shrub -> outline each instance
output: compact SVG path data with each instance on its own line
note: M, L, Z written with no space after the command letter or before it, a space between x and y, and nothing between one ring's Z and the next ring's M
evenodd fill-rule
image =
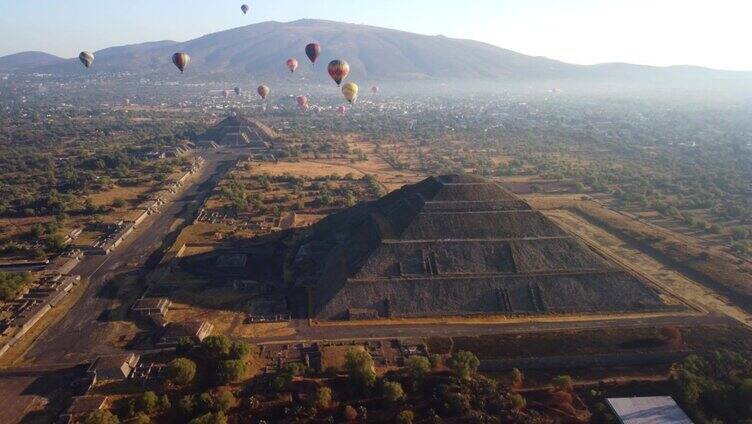
M228 390L222 390L215 394L214 399L214 403L213 407L216 412L226 412L235 407L237 403L236 398L232 392Z
M387 402L391 404L395 404L404 401L406 396L403 389L401 384L397 382L385 382L383 386L382 393L384 398Z
M189 422L189 424L227 424L227 418L224 413L220 412L215 413L208 413L194 419Z
M98 410L92 412L88 414L82 424L119 424L120 422L118 418L113 414L109 411L105 410Z
M358 418L358 414L356 410L351 406L349 405L345 406L345 407L343 411L343 417L345 421L350 422L354 421Z
M526 405L526 401L522 395L515 393L510 396L510 400L511 404L513 410L518 411L524 409Z
M360 390L366 390L370 388L375 384L376 378L376 374L374 368L374 363L371 356L367 351L352 349L347 352L345 359L345 368L348 372L351 381L354 386Z
M156 394L152 391L145 391L139 398L137 402L138 410L147 414L151 414L157 411L159 399Z
M409 410L402 410L397 416L397 423L402 424L412 424L415 418L415 415L413 411Z
M202 345L209 356L216 359L228 358L232 344L231 340L226 336L220 335L218 336L211 336L207 337L203 340Z
M428 358L421 356L413 356L408 359L405 364L408 371L412 378L416 380L420 380L424 376L432 369L431 364Z
M452 354L452 355L447 362L447 364L457 377L464 380L469 378L471 374L476 372L480 362L476 356L472 352L464 351L459 351Z
M322 409L329 407L331 403L332 399L332 392L330 388L326 387L320 387L316 392L314 399L314 403L317 408Z
M568 391L568 392L573 390L573 382L571 377L567 375L561 375L556 377L552 381L552 385L558 390L564 391Z
M220 362L215 378L217 382L221 384L225 384L238 381L245 376L247 369L246 363L241 360L228 360Z
M165 378L176 385L186 385L193 381L196 373L196 364L188 358L176 358L167 364L164 371Z

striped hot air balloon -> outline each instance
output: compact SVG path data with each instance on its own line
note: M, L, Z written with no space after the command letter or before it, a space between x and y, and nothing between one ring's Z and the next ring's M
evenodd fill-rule
M297 69L299 64L296 58L291 58L286 61L286 67L291 71L289 72L294 73L296 69Z
M321 53L321 46L317 43L309 43L305 48L305 52L310 61L314 64L320 55Z
M348 101L348 102L352 104L356 101L359 89L358 85L354 83L350 82L343 85L341 90L344 96Z
M257 92L262 99L264 101L270 92L270 88L265 85L261 85L257 87Z
M94 61L94 57L93 53L86 51L84 51L79 54L79 59L86 68L89 68L93 62Z
M178 52L172 55L172 60L175 66L183 73L190 61L190 56L186 53L182 52Z
M332 79L340 86L341 82L349 75L350 69L349 65L346 61L340 60L334 60L329 63L328 68L328 72Z

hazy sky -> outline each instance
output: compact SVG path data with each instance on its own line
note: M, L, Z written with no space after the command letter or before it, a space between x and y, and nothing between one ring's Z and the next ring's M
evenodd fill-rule
M40 50L66 57L76 56L80 50L96 50L110 46L168 39L182 41L213 32L267 20L288 21L304 18L326 19L388 27L426 34L476 39L531 55L539 55L574 63L587 64L616 61L656 65L692 64L725 69L752 70L752 0L245 0L252 8L248 16L242 15L239 8L244 0L0 0L0 56L26 50Z

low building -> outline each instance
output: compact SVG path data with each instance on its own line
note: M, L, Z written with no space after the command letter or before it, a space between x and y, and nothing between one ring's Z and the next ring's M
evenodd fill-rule
M157 345L161 347L173 346L177 345L180 339L186 338L190 339L195 343L199 343L202 341L212 333L214 326L207 321L192 321L188 322L172 322L167 325Z
M159 315L163 317L166 315L172 302L166 298L141 298L135 302L131 309L134 315L142 318L146 318L152 315Z
M692 422L684 412L670 396L659 396L657 397L612 398L607 399L608 404L622 424L692 424Z
M103 356L97 358L88 369L89 372L94 374L98 382L99 381L124 380L130 377L134 370L137 366L140 359L139 355L131 353L127 354Z
M99 395L92 395L90 396L78 396L72 398L72 402L67 411L62 415L58 421L58 423L63 423L82 422L85 417L90 413L99 410L104 409L107 403L107 396Z

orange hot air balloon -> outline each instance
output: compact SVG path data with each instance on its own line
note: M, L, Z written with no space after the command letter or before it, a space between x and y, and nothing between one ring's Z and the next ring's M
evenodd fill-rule
M349 75L350 69L349 65L346 61L340 60L334 60L329 63L328 68L328 72L331 77L337 84L339 86L344 79Z
M178 52L172 55L172 60L176 67L183 73L186 68L190 62L190 56L186 53L182 52Z
M289 72L294 73L296 69L297 69L299 64L296 58L291 58L286 61L286 67L291 71Z
M264 85L260 85L257 89L257 92L262 99L264 101L270 92L270 88L268 86Z

